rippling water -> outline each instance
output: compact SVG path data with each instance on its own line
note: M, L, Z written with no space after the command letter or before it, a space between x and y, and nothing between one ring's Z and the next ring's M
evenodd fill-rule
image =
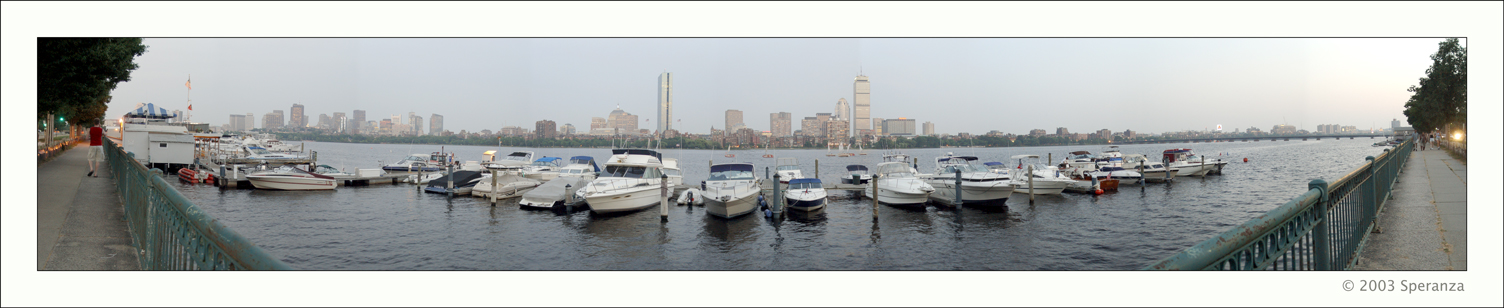
M1301 193L1312 178L1335 179L1363 164L1365 156L1378 155L1383 149L1369 146L1375 139L1336 140L1121 146L1120 151L1157 157L1160 150L1187 146L1200 153L1232 160L1221 176L1181 177L1174 184L1125 185L1118 191L1099 196L1082 195L1038 196L1031 206L1026 195L1016 194L1007 201L1009 212L931 206L909 209L881 205L879 220L872 220L871 200L842 199L811 215L793 212L780 222L753 215L728 220L711 217L700 207L670 206L668 223L660 223L657 208L623 215L601 216L584 211L569 213L521 209L513 201L493 207L480 198L428 195L407 184L381 184L310 192L221 189L212 186L180 184L177 189L211 215L295 268L329 270L1134 270L1168 256L1278 206ZM319 152L320 163L343 168L374 168L410 154L437 151L441 146L325 143L306 142L307 149ZM979 156L984 161L1005 161L1014 154L1053 154L1056 159L1073 150L1102 151L1102 145L1017 148L911 149L904 152L918 158L921 172L933 171L934 157L948 152ZM704 180L711 160L753 162L758 168L771 167L774 159L762 158L763 150L735 151L737 159L723 158L724 150L662 150L666 157L679 159L688 184ZM882 153L844 158L824 156L825 150L772 150L779 157L798 157L806 174L813 173L818 158L821 179L836 182L848 164L875 165ZM526 149L499 147L444 146L464 160L477 160L484 150L532 150L541 156L589 155L603 161L610 149Z

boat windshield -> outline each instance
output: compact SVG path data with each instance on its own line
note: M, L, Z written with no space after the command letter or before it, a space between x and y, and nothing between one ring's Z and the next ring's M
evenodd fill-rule
M531 166L553 166L552 161L544 161L540 160L538 161L534 161Z
M601 173L601 177L613 177L636 178L643 178L643 176L646 172L646 167L634 166L607 166Z
M823 188L820 182L805 182L803 183L790 183L789 189L793 190L804 189L816 189Z
M405 160L412 161L428 161L429 159L424 157L418 156L410 156L405 159Z
M798 166L792 165L785 165L781 166L777 166L777 170L798 170Z
M958 171L963 173L978 172L984 172L977 170L972 166L968 165L948 165L944 166L940 172L942 174L952 174Z
M726 165L720 165L712 166L710 174L709 181L744 180L751 180L755 178L752 165L748 164L730 164Z
M518 152L520 153L513 153L508 156L505 158L506 160L521 161L525 162L529 160L528 159L526 155L522 153Z
M252 152L254 154L258 155L273 154L265 148L253 147L252 148L248 148L248 150Z

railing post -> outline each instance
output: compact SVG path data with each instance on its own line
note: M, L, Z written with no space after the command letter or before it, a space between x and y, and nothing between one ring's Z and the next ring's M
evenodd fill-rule
M1312 259L1315 264L1314 269L1321 271L1330 270L1330 244L1329 223L1330 214L1328 210L1328 183L1320 178L1312 181L1308 184L1308 189L1315 189L1320 191L1320 195L1315 206L1315 219L1316 223L1313 230L1313 244L1314 246Z

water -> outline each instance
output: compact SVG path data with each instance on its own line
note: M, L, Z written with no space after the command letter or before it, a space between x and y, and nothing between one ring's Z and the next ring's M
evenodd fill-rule
M482 199L424 194L407 184L381 184L310 192L221 189L204 185L177 184L180 191L209 214L295 268L315 270L1134 270L1173 254L1280 205L1306 190L1306 183L1318 177L1331 181L1362 165L1365 156L1377 156L1383 149L1369 146L1375 139L1139 145L1122 145L1121 152L1152 156L1169 147L1191 147L1199 153L1234 161L1219 176L1179 177L1174 184L1124 185L1118 191L1099 196L1072 194L1038 197L1030 206L1027 195L1015 194L1007 202L1010 212L930 206L914 210L882 205L877 222L872 221L870 199L837 200L810 216L795 211L778 223L755 214L728 220L711 217L700 207L670 206L668 223L660 223L657 208L622 215L602 216L583 211L568 213L521 209L512 201L494 207ZM307 149L319 152L320 163L348 169L378 167L377 161L392 162L412 153L439 151L440 146L326 143L306 142ZM1018 148L910 149L902 152L920 158L919 171L932 172L936 156L949 152L1005 162L1011 155L1054 153L1055 160L1074 150L1102 151L1102 145ZM678 158L687 183L698 183L706 177L710 160L752 162L759 168L770 167L775 159L762 158L763 150L735 151L737 159L722 158L726 150L662 150L666 158ZM883 152L868 149L869 156L827 157L822 150L769 150L778 157L797 157L807 175L813 173L816 158L820 161L820 177L828 182L839 180L847 164L875 165ZM466 160L477 160L484 150L532 150L540 157L588 155L602 161L609 156L609 149L526 149L501 147L443 146Z

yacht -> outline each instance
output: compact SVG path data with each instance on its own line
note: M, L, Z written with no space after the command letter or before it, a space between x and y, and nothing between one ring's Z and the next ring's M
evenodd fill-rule
M1139 154L1126 154L1124 158L1123 168L1131 170L1138 170L1142 167L1142 173L1144 181L1151 182L1164 182L1168 178L1173 178L1178 174L1178 170L1172 169L1163 163L1149 161L1145 155Z
M250 183L257 189L282 190L334 190L337 186L337 181L331 176L307 171L287 165L275 169L251 173L246 176Z
M444 170L446 165L452 160L452 155L435 152L436 153L424 154L418 153L412 154L395 163L383 166L382 170L393 171L414 171L427 172Z
M871 175L867 167L863 165L849 165L845 167L849 174L842 178L842 184L867 185L871 179Z
M706 181L704 195L706 212L711 215L723 218L732 218L752 212L758 205L758 197L761 192L760 181L757 177L753 165L749 163L727 163L711 165L709 176Z
M1086 173L1097 178L1100 180L1109 179L1117 180L1121 184L1138 184L1143 180L1143 175L1136 171L1114 166L1104 166L1092 171Z
M306 159L306 156L295 154L274 152L262 147L256 146L243 146L242 159L262 160L291 160Z
M1202 176L1210 174L1221 174L1221 168L1228 163L1219 159L1206 159L1203 157L1195 154L1189 149L1168 149L1163 152L1163 160L1167 163L1171 169L1179 170L1178 176Z
M530 151L516 151L505 156L498 158L493 155L497 152L493 150L484 152L482 164L486 169L504 169L523 168L532 164L534 153Z
M979 158L972 156L956 156L948 152L946 156L936 157L936 170L934 174L924 175L925 182L934 188L934 193L930 194L929 198L943 204L954 205L956 197L956 183L958 171L961 182L961 200L966 204L970 205L991 204L1002 205L1012 193L1014 188L1009 174L991 172L982 167L978 167L973 163Z
M471 192L472 196L489 198L494 194L497 199L507 199L520 196L540 186L543 182L524 176L519 169L505 169L496 171L496 175L492 176L491 171L483 171L479 180Z
M1026 154L1022 155L1015 155L1009 158L1018 160L1018 167L1012 170L1014 174L1012 183L1015 188L1014 193L1030 194L1059 194L1074 181L1064 175L1054 166L1049 166L1041 162L1039 155ZM988 162L989 170L1002 163ZM1032 166L1032 175L1030 172L1025 165ZM1006 171L1007 165L1001 167ZM1032 191L1030 181L1032 177Z
M678 166L677 159L671 158L663 158L662 161L663 166L661 172L669 178L669 187L677 187L683 185L683 180L682 171Z
M821 209L826 205L827 193L821 182L818 178L797 178L789 181L788 186L784 191L785 203L789 209L805 211L812 211Z
M475 171L454 171L456 172L435 179L428 182L424 188L425 192L445 194L452 192L456 195L469 195L482 178L482 173ZM453 179L453 183L452 191L450 188L451 179Z
M797 158L787 157L789 158L777 158L776 173L779 177L779 182L785 184L790 183L790 180L799 178L803 178L802 173L799 168Z
M879 202L894 205L923 205L927 200L930 194L935 191L933 187L915 176L916 172L909 164L902 162L886 162L876 165L877 198ZM863 192L869 199L874 197L873 190L870 186Z
M546 182L553 179L559 175L559 170L563 168L563 159L558 157L543 157L534 161L528 166L522 168L522 173L525 177L536 180Z
M605 167L597 177L578 193L585 198L593 213L607 213L633 211L647 208L659 204L663 172L663 160L658 152L645 149L612 149L613 155L605 161Z

